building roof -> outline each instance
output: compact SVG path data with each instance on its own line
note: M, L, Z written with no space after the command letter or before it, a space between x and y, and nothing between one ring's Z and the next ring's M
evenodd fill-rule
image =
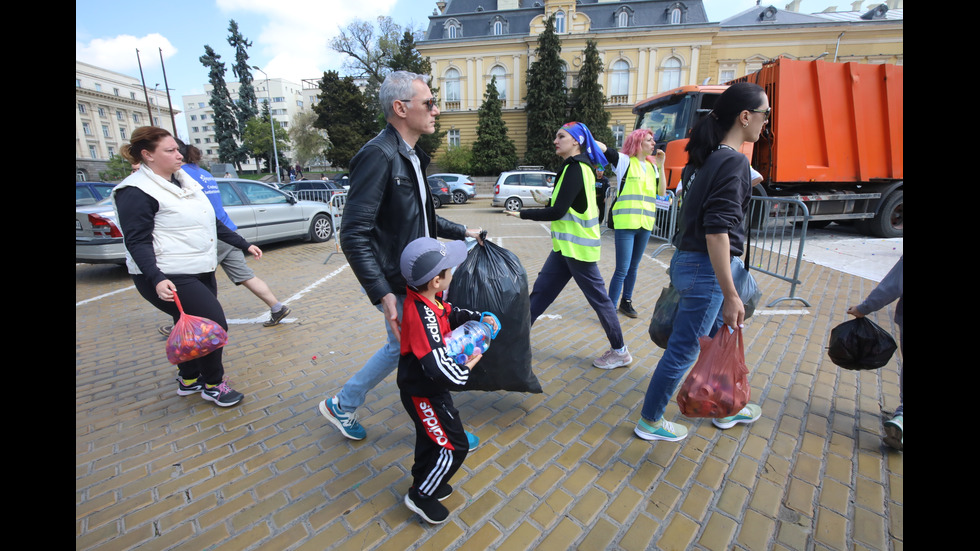
M724 20L718 24L722 27L737 27L759 25L823 24L837 22L864 22L878 20L902 20L903 9L888 9L884 3L865 11L825 12L810 14L805 14L792 11L778 9L771 5L757 5Z
M447 27L451 22L459 25L457 39L469 39L493 36L493 23L498 20L504 23L503 36L511 35L526 36L530 33L530 23L536 17L544 14L544 0L518 0L518 8L498 9L498 0L450 0L443 13L431 15L424 41L448 39ZM613 2L600 2L596 0L577 0L575 11L590 17L592 31L619 29L618 14L623 9L629 10L630 28L641 27L669 26L669 11L678 6L682 11L682 25L708 23L707 17L701 0L640 0Z

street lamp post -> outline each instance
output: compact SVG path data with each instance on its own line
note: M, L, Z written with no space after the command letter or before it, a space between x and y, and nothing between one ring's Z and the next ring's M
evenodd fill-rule
M270 114L270 122L272 133L272 141L274 153L276 170L276 180L277 184L281 184L280 170L275 135L275 130L274 119L271 110L271 92L269 88L269 77L262 69L257 66L253 65L252 68L260 72L265 76Z

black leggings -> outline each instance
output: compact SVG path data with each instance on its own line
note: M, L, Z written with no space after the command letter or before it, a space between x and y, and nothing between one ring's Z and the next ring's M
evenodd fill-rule
M190 275L178 274L165 276L176 286L178 296L185 313L210 319L220 325L227 331L227 322L222 308L217 299L217 286L214 272ZM222 347L210 354L178 365L180 376L185 379L195 379L200 377L207 384L215 385L222 381L224 374L222 359ZM168 302L160 299L153 284L143 274L133 274L132 278L139 293L156 308L172 316L175 324L179 318L180 314L175 302Z

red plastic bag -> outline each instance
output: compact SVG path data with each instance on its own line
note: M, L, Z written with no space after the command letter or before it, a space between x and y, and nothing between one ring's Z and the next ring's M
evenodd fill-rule
M681 386L677 399L681 413L688 417L699 417L720 418L734 415L748 403L750 396L750 388L747 380L748 370L745 364L743 339L741 328L731 332L727 326L721 326L713 339L705 336L700 338L701 353L696 363Z
M168 360L174 365L205 356L227 344L227 333L221 325L209 319L186 314L183 310L176 292L174 292L174 299L180 314L178 321L174 325L166 344L166 352Z

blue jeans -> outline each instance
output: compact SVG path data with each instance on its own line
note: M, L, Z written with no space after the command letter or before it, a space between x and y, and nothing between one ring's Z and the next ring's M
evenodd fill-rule
M619 299L621 290L624 300L631 300L639 265L650 237L651 230L640 229L615 229L616 268L610 281L608 295L615 305Z
M671 282L680 295L680 301L667 347L652 377L646 393L641 413L644 419L653 422L660 420L681 379L696 360L700 350L699 337L707 335L712 337L722 324L721 311L723 296L707 253L676 250L670 264L669 273Z
M400 358L400 344L398 338L392 330L387 318L383 319L387 337L387 341L344 386L338 394L338 402L341 410L345 412L352 412L364 403L367 392L379 384L390 374L397 369ZM404 295L395 295L397 304L398 320L402 319ZM383 313L382 305L378 304L377 309Z

